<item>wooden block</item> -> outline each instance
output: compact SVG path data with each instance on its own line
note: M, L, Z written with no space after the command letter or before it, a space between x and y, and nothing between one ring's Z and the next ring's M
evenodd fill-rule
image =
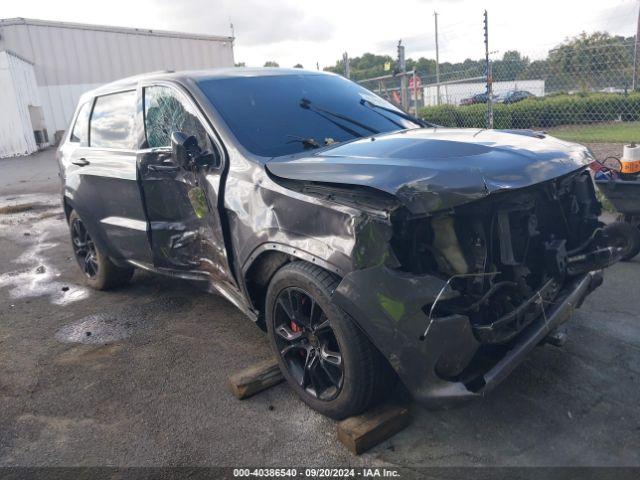
M284 380L277 362L276 358L269 358L260 362L241 371L235 373L229 377L229 387L232 393L239 399L247 398L259 392L277 384Z
M338 438L343 445L354 454L358 455L386 440L407 426L410 419L408 408L405 406L393 404L385 404L377 407L358 416L348 418L338 423L337 428L337 432Z

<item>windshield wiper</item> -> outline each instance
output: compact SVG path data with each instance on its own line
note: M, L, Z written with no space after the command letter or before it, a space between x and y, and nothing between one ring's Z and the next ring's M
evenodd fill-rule
M377 134L381 132L345 115L338 113L313 105L310 99L302 98L300 102L300 107L306 109L316 112L324 118L328 120L349 133L357 137L362 137L363 135L348 127L332 120L325 115L329 115L351 123L373 134Z
M397 116L404 119L409 121L421 127L428 128L436 128L439 126L428 122L427 122L414 116L398 110L382 106L363 98L360 100L360 104L383 110L392 113ZM391 121L404 128L404 127L395 122L387 117Z
M287 134L286 136L288 137L292 137L294 139L287 143L297 142L301 142L305 149L308 148L316 149L317 148L321 148L321 146L315 139L310 137L308 138L303 137L291 134Z

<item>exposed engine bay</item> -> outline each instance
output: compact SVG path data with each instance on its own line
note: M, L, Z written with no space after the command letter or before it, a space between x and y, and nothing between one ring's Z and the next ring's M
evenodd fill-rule
M598 218L600 207L593 193L593 184L587 171L581 171L517 191L500 193L479 201L465 204L443 214L413 219L400 210L395 213L392 245L403 270L416 274L429 274L443 278L459 295L424 306L429 318L463 314L470 319L475 337L481 344L497 344L508 342L537 317L544 314L544 306L552 303L568 278L607 266L615 260L614 248L608 246Z

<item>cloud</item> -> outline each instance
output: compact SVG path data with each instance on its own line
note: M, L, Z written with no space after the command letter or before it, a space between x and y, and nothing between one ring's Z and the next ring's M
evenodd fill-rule
M434 36L428 34L410 35L401 38L406 51L417 52L428 52L435 51L435 40ZM392 39L381 41L376 43L376 52L383 52L395 55L397 45L400 38Z
M216 34L223 32L230 32L230 22L233 22L238 42L244 45L270 45L288 40L303 41L323 41L331 38L335 27L327 20L316 15L313 9L305 9L299 3L279 2L255 0L183 0L179 2L172 0L161 0L156 4L164 11L160 18L169 18L174 29L182 29L193 32Z
M335 64L345 50L353 57L369 52L395 56L397 40L402 38L408 58L435 57L433 11L439 12L440 61L461 61L467 58L481 58L484 54L482 19L483 10L488 9L490 20L490 48L501 56L504 51L516 49L533 58L540 58L566 37L574 36L583 31L607 30L614 34L633 35L636 27L638 0L611 0L596 2L581 0L541 0L526 12L511 0L405 0L396 4L366 0L111 0L105 2L32 0L15 2L4 1L2 5L2 17L19 16L77 22L182 31L218 35L231 35L230 21L234 22L236 37L234 52L236 61L243 61L252 66L262 66L266 60L274 60L284 66L292 66L299 62L310 68Z

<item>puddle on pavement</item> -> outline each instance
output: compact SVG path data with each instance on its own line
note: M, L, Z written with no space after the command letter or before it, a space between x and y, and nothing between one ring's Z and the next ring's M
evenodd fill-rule
M64 326L56 332L55 339L65 343L96 344L106 344L120 341L128 338L136 332L149 327L160 314L170 314L176 312L184 313L191 308L191 301L182 297L157 297L151 302L144 304L118 308L108 313L99 313L86 316L70 324Z
M117 315L101 314L96 314L85 317L74 323L65 326L56 332L55 337L59 341L67 343L100 344L112 343L130 337L135 322Z
M56 210L60 210L59 200L55 196L33 195L22 195L9 197L0 197L0 210L9 212L17 210L13 213L7 213L2 217L7 217L9 228L3 228L3 236L11 241L24 247L23 251L13 262L21 267L11 271L0 273L0 288L8 287L10 298L17 299L44 296L48 296L54 305L64 305L87 298L90 291L82 286L59 281L60 271L51 264L46 254L59 244L51 240L57 235L65 237L67 226ZM51 214L43 215L41 211L47 211ZM26 209L30 204L31 208Z
M17 265L13 271L0 272L0 288L7 288L11 298L16 299L45 296L55 305L63 305L88 298L90 290L82 286L60 281L61 273L49 259L54 248L58 246L57 239L68 240L68 228L62 215L42 215L42 208L36 211L29 210L16 214L9 215L11 228L1 228L1 236L22 247L22 253L11 262ZM120 341L131 336L134 331L142 328L159 315L186 312L191 308L191 300L185 297L157 295L154 291L153 301L141 305L129 306L113 309L108 313L99 313L87 316L63 327L54 335L60 342L87 344L107 344ZM21 205L30 202L49 202L51 212L58 207L58 198L53 196L24 195L26 196L0 197L0 207L7 204ZM70 268L77 268L74 263Z

